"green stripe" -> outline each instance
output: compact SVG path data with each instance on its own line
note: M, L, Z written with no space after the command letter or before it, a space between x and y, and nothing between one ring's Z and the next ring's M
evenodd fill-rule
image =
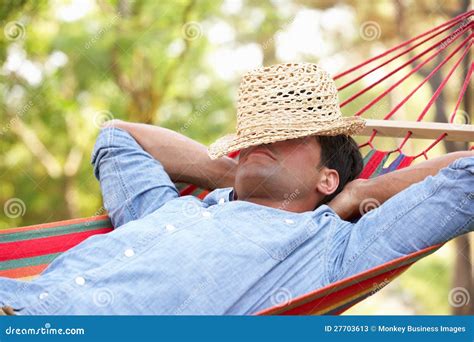
M372 156L375 152L374 148L373 150L372 148L365 156L363 159L363 163L364 167L366 166L368 162L371 158Z
M36 257L24 258L6 261L0 262L0 270L10 270L22 267L29 266L34 266L44 264L48 264L54 259L63 253L54 253L50 254Z
M371 178L373 178L379 176L382 171L383 167L385 163L389 157L389 154L386 154L381 161L376 169L372 174L370 177Z
M100 228L113 228L109 220L100 220L98 221L86 221L81 223L47 228L40 228L35 230L25 231L21 231L13 233L2 234L0 237L2 242L10 242L21 241L40 238L63 235L82 232L86 231L93 230Z
M177 182L179 183L175 183L175 185L177 189L179 192L183 190L185 188L190 185L189 183Z

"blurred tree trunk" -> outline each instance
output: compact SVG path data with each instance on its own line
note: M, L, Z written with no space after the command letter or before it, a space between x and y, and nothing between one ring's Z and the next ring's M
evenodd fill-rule
M467 234L454 239L456 252L454 269L452 283L452 288L463 288L467 290L471 298L474 293L471 248L469 236ZM405 17L405 8L402 0L395 0L395 4L397 9L397 25L399 29L399 33L404 41L409 38L406 32ZM434 104L435 108L435 120L438 122L448 122L448 118L446 112L446 101L444 93L442 91ZM470 315L474 314L474 300L468 300L467 304L462 306L452 306L452 313L455 315ZM468 142L458 143L442 140L447 153L459 150L468 150ZM433 75L428 82L433 92L438 88L444 78L440 71ZM462 63L463 73L462 79L459 80L460 89L470 67L470 58L471 54L470 51ZM463 107L466 113L471 113L471 92L468 88L463 99ZM466 11L470 8L470 0L462 0L460 3L460 8L459 12L450 14L452 18ZM418 71L423 77L427 77L431 70L422 68ZM436 58L436 64L441 63L445 55L441 52Z
M157 121L156 115L175 76L180 67L184 64L184 60L188 53L191 42L184 38L185 47L175 59L173 63L166 69L156 71L155 64L145 55L138 50L132 50L133 58L131 67L132 71L129 75L120 64L120 56L124 53L119 44L118 40L125 31L122 22L134 15L131 9L133 5L131 0L119 0L115 9L103 3L102 8L117 12L115 14L123 18L118 22L117 29L117 40L112 48L110 52L111 62L111 70L116 82L124 94L128 95L130 99L128 106L131 121L135 121L148 124L152 124ZM196 0L189 0L184 7L179 26L182 27L191 20L196 4ZM158 75L162 75L160 85L158 88L156 80Z

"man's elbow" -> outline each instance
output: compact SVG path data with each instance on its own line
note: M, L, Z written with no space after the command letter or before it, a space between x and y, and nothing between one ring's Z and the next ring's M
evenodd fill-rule
M460 158L455 160L450 166L453 169L466 171L472 175L474 175L474 151L469 151L470 154L464 156Z
M118 147L117 140L117 129L114 127L103 127L99 133L96 139L95 144L91 156L91 163L93 167L96 178L99 179L99 167L102 161L103 160L110 155L111 152Z

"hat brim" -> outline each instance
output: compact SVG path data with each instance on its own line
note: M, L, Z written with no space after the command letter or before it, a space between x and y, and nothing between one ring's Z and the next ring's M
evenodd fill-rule
M344 117L339 120L318 123L317 126L309 127L288 127L284 129L275 129L269 128L261 132L248 134L239 136L236 134L229 134L217 140L209 146L208 152L210 159L216 159L226 155L231 152L236 151L253 146L304 137L314 135L336 136L337 135L354 135L360 132L365 126L365 120L359 117Z

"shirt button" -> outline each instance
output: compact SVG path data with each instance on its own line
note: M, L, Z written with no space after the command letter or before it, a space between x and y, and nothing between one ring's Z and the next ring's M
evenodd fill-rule
M79 276L75 278L75 282L76 284L81 286L85 284L85 279L83 277Z
M134 256L134 250L132 249L126 249L124 253L126 257L130 257Z
M204 211L203 210L202 215L204 218L209 218L211 217L211 213L208 211Z
M289 225L290 225L294 224L294 220L290 219L285 219L285 223Z
M167 224L165 227L166 230L171 232L172 230L173 232L176 228L172 225L171 224Z
M225 199L224 198L220 198L222 199L219 199L218 204L221 205L225 203Z
M44 292L39 295L39 299L42 300L46 298L46 296L47 298L49 294L48 292Z

